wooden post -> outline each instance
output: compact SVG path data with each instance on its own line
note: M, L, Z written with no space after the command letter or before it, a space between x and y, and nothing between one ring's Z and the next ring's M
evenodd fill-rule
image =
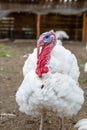
M75 33L75 37L74 35L75 40L78 40L78 28L77 30L78 26L78 17L76 17L76 23L75 21L76 26Z
M87 41L87 13L84 13L83 16L83 30L82 35L83 33L82 38L82 40L85 44Z
M37 39L40 35L40 14L37 14L37 29L36 27L37 33Z

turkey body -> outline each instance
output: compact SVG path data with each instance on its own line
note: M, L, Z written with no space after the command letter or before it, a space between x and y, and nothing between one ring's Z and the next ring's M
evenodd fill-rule
M84 72L87 73L87 61L84 66Z
M77 128L79 130L87 130L87 119L85 118L86 119L82 119L76 123L75 128Z
M40 37L37 42L37 48L34 49L33 53L29 55L29 57L26 61L24 67L23 66L24 79L18 90L16 94L16 102L18 103L20 111L26 113L27 115L34 116L36 117L41 116L41 122L40 129L38 130L43 130L43 116L44 111L53 111L56 115L62 119L61 123L62 125L61 130L65 130L63 123L63 119L64 117L68 117L69 118L78 113L81 108L84 101L84 94L83 90L79 87L78 79L79 75L79 70L76 58L73 54L62 46L60 45L56 45L56 38L55 33L50 31L50 32L43 33Z
M77 81L78 81L79 76L80 74L78 65L77 60L74 54L70 52L70 51L66 49L62 46L60 45L56 45L52 51L51 56L50 62L47 63L47 67L48 66L51 73L60 72L58 73L66 74L70 76ZM35 48L32 54L30 54L28 58L25 62L25 63L23 67L23 73L24 77L25 77L27 73L31 70L36 68L37 62L37 48Z
M65 31L61 30L59 31L54 32L56 33L56 38L58 39L62 39L60 40L64 39L62 38L69 39L69 37L67 33Z
M84 101L83 94L84 94L82 90L70 76L64 74L56 73L53 74L49 72L45 75L45 73L42 78L43 79L39 79L34 70L31 70L26 76L23 81L16 94L16 100L19 106L19 110L22 112L26 113L27 115L36 116L40 116L43 110L47 110L55 112L57 116L62 117L71 117L74 115L76 115L81 108L82 105Z

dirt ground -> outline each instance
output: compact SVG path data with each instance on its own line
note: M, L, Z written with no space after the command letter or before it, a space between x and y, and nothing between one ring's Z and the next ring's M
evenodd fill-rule
M22 113L18 110L18 106L16 103L15 98L15 94L23 79L22 70L23 65L26 58L22 57L27 53L30 53L36 45L36 41L19 42L15 41L17 42L8 42L0 43L0 130L38 130L39 126L39 123L40 119L30 117ZM63 45L70 50L76 55L80 69L81 74L80 75L79 82L81 86L85 92L85 102L80 112L76 116L71 119L65 119L65 125L67 130L74 130L74 125L78 120L83 118L87 118L87 73L84 73L84 63L87 62L87 51L85 48L85 44L78 42L64 42L64 44ZM48 113L47 118L44 125L44 130L60 130L60 126L58 118L52 113Z

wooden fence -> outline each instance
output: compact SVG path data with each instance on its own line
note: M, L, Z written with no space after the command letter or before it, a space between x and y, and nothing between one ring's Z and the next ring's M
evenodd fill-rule
M37 27L39 28L38 24L37 23L37 15L33 14L25 13L13 13L11 14L7 17L3 18L0 22L0 38L8 38L6 37L13 39L19 38L24 39L35 39L37 36ZM63 30L67 32L70 37L70 40L76 40L81 41L82 39L83 22L83 15L76 16L72 15L74 16L68 16L56 14L49 14L47 15L41 15L40 18L41 19L39 25L40 23L40 33L42 33L46 31L48 31L52 29L55 31L59 30Z

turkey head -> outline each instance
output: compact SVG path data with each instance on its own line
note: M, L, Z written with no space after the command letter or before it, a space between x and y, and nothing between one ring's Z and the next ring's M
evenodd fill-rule
M56 36L54 32L52 31L48 31L50 32L46 32L41 35L40 36L38 40L37 41L37 61L36 74L41 78L42 78L42 74L45 73L47 73L49 70L47 66L46 65L50 59L51 55L51 52L54 47L56 43Z

